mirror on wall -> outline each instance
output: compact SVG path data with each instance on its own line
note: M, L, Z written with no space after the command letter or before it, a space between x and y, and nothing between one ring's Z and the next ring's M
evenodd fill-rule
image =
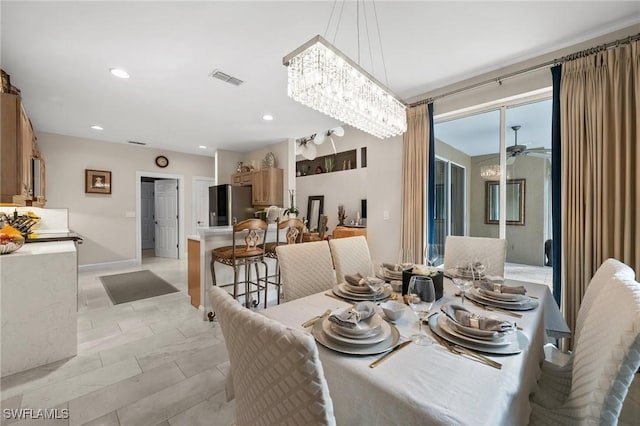
M525 220L524 210L525 206L525 179L511 179L506 181L506 225L525 225ZM485 224L499 224L500 204L499 185L499 181L487 181L485 185Z
M309 232L318 232L320 224L320 216L323 214L324 196L308 196L308 202L307 215Z

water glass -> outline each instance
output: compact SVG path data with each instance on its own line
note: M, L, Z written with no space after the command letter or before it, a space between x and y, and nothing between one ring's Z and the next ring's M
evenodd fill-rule
M423 276L415 275L410 278L407 297L409 305L414 313L418 317L419 329L419 333L411 336L413 342L419 345L430 345L433 341L422 331L422 322L429 312L436 300L435 288L431 278Z

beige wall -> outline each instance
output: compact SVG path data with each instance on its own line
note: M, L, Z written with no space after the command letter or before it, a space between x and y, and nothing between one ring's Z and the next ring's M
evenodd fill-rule
M402 174L400 166L402 162L402 136L382 140L349 126L343 126L346 134L342 137L333 136L338 152L357 149L357 169L314 175L296 177L297 202L303 216L307 216L307 201L309 196L324 195L324 212L328 217L329 232L333 231L338 222L337 217L337 204L343 204L347 215L347 222L355 218L360 209L361 199L367 199L367 236L372 258L375 263L383 262L392 262L397 259L400 240L401 190ZM317 156L329 155L333 152L330 141L318 146ZM367 168L361 168L361 147L367 147Z
M186 247L186 235L193 232L191 221L192 176L214 177L214 159L210 157L192 155L149 148L46 133L37 133L38 143L46 162L46 186L47 208L69 208L69 227L83 236L84 240L78 251L78 265L86 265L122 261L130 261L136 258L136 217L126 217L136 210L136 173L183 175L184 217L185 231L181 236L182 246ZM112 195L84 194L84 174L85 169L112 171ZM169 166L162 169L155 165L154 160L157 155L165 155L169 160Z

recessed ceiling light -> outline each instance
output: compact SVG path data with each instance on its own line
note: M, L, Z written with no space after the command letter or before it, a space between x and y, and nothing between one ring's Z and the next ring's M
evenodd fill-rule
M269 114L266 114L262 116L263 120L267 121L271 121L275 118L273 116Z
M207 147L203 145L200 145L199 148L202 149L207 149Z
M91 129L100 131L103 130L103 127L99 125L93 125L92 124Z
M116 68L111 68L110 71L111 74L119 78L127 79L130 78L130 75L124 70Z

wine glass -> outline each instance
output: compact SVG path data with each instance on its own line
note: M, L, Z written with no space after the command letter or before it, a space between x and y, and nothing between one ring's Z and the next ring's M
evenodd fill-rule
M399 252L398 265L400 265L403 271L404 270L405 270L413 267L414 265L413 250L409 248L410 249L401 249Z
M419 324L419 333L411 336L413 342L419 345L430 345L432 341L422 330L422 322L432 307L436 299L435 289L431 278L419 275L415 275L410 278L408 289L408 295L407 299L410 307L418 318Z
M440 252L439 247L437 244L426 244L425 247L424 252L425 262L428 266L433 267L436 261L438 260Z
M452 278L453 282L460 291L461 295L461 304L464 305L464 302L466 291L471 288L473 279L473 269L470 269L472 276L471 280L467 277L463 275L462 271L466 269L459 267L455 269L458 271Z
M377 304L377 297L379 292L383 289L385 282L384 280L378 278L370 277L366 279L367 283L367 285L374 295L374 304Z

